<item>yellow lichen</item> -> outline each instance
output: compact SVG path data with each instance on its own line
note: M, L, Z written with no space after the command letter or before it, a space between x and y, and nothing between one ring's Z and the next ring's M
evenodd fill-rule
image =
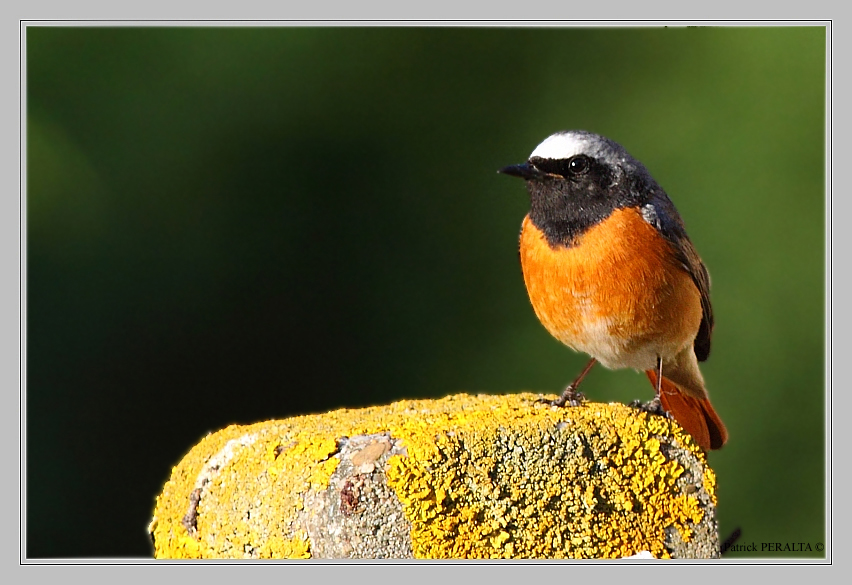
M702 482L704 489L711 497L713 504L716 505L716 480L715 473L710 467L705 467L703 477L703 482Z
M397 491L413 525L414 555L429 558L491 558L497 556L568 556L584 558L619 557L649 549L655 556L665 556L665 527L675 527L686 542L691 536L690 524L699 522L704 515L697 499L679 495L674 486L683 469L677 462L667 460L655 435L676 436L685 444L692 444L665 418L643 427L633 412L619 406L591 407L556 411L546 410L534 416L515 417L513 409L504 421L491 411L489 420L477 421L492 432L479 432L491 442L478 443L473 433L458 432L452 441L438 439L439 456L428 461L399 460L388 472L388 481ZM558 461L567 468L558 469L550 458L526 457L517 463L536 462L533 466L514 465L511 455L494 457L496 429L511 426L517 433L515 442L507 447L519 452L535 452L538 444L552 446L555 438L545 431L566 417L591 430L589 448L595 455L606 451L606 455L588 458L566 457ZM449 478L443 467L456 469L455 477L465 478L452 486L453 499L448 502L442 496L451 487L443 485L436 493L425 488L436 483L424 470L439 469L438 477ZM481 462L501 460L507 501L500 505L499 486L489 491L475 488L493 483L493 468ZM594 476L582 489L577 481L570 489L559 489L561 479ZM512 534L495 528L495 524L516 527ZM519 445L518 437L532 439L525 445ZM613 450L612 433L618 435L617 447ZM450 523L448 515L460 521ZM440 508L440 515L431 512Z
M432 401L404 401L381 407L338 411L240 427L234 426L204 438L173 471L158 500L152 529L157 557L173 558L238 557L269 558L306 558L311 555L309 538L295 523L309 491L325 488L339 461L334 455L340 438L384 432L404 444L406 455L391 455L385 468L388 485L395 491L412 526L411 539L415 558L617 558L647 550L659 558L668 556L665 530L674 527L686 542L692 537L692 525L701 521L704 511L696 496L680 494L676 483L685 470L676 460L670 460L660 447L662 438L692 452L703 461L704 454L676 424L666 418L644 415L622 405L588 404L578 408L556 409L536 403L537 395L521 394L505 396L454 396ZM702 487L714 499L715 477L705 466ZM199 487L204 492L191 515L190 494ZM187 517L195 523L195 534L188 533ZM252 508L250 518L240 513Z

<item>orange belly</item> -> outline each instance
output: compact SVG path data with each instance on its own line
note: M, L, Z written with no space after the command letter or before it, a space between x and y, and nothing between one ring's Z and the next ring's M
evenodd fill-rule
M637 208L616 209L610 217L588 230L570 247L551 247L542 233L527 216L524 220L520 240L520 255L525 282L534 311L547 330L555 337L573 349L589 354L608 368L633 368L643 370L655 368L657 356L671 358L694 341L702 316L699 292L691 278L675 258L670 246L642 217Z

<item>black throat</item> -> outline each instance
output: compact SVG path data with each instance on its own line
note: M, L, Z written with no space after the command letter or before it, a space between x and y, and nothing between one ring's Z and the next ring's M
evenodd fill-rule
M526 182L531 199L530 220L544 235L551 247L571 247L582 234L611 215L615 209L640 205L639 198L627 191L602 189L600 185L586 184L575 184L568 180L548 180L540 181L532 180Z

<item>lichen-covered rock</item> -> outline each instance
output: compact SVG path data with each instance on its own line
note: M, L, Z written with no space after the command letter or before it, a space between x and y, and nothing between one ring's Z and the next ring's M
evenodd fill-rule
M538 402L539 395L519 394L502 396L455 395L439 400L403 401L385 406L333 412L228 428L206 437L178 464L158 499L150 529L157 558L622 558L647 551L656 558L716 558L719 554L715 509L715 477L699 447L675 422L618 404L587 403L576 408L554 408Z

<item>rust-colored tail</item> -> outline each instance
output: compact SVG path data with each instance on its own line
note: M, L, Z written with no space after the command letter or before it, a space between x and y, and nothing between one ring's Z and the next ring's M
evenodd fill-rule
M674 382L663 376L661 386L660 397L663 408L672 414L674 418L694 439L704 450L719 449L726 443L728 436L726 428L707 398L702 399L688 396L682 392ZM656 389L657 381L657 373L653 370L647 370L646 375Z

